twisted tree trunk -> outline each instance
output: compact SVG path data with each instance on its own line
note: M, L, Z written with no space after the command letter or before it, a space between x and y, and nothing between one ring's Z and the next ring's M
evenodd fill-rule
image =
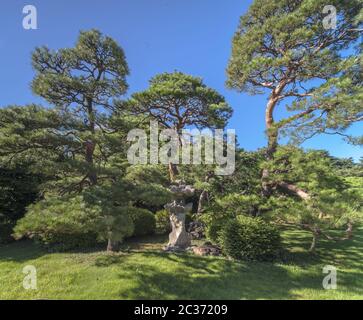
M176 164L174 164L170 162L169 165L169 174L170 180L171 182L175 182L179 173L179 171Z
M278 145L278 128L274 127L274 110L280 99L280 95L287 83L285 80L280 82L278 86L274 89L273 89L266 106L265 115L265 120L266 130L268 142L266 153L266 161L272 161ZM261 183L262 185L262 195L265 197L269 197L272 192L272 187L268 180L270 173L268 169L264 168L262 171Z

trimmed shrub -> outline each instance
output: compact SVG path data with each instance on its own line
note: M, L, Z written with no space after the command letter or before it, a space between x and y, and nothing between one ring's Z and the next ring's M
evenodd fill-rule
M279 230L273 225L264 221L260 218L255 218L247 216L238 216L236 219L230 220L225 224L218 234L218 243L221 247L224 254L238 260L251 260L270 261L277 257L281 248L281 240Z
M164 209L164 210L157 211L155 215L156 223L156 233L159 234L165 234L170 233L172 229L171 226L170 219L170 215L167 210Z
M155 217L153 213L145 209L135 208L130 208L128 212L134 225L134 231L132 235L133 236L141 236L154 234L156 229L156 222Z
M69 199L49 199L30 206L26 215L19 221L14 229L16 238L28 237L47 247L51 247L56 250L60 251L78 248L93 246L97 243L98 234L95 230L95 226L99 225L100 218L100 212L96 209L92 209L85 207L82 197L76 197Z

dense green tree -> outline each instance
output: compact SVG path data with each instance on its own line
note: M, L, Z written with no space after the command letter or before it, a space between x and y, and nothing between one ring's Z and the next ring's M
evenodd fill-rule
M304 151L298 148L289 146L290 147L278 147L273 161L269 161L265 165L271 172L269 179L278 182L265 206L266 210L276 221L300 227L311 232L313 236L313 241L310 250L314 250L318 237L323 236L329 239L335 239L326 232L333 229L341 229L344 225L348 225L347 234L339 239L351 238L353 224L362 221L362 196L359 191L351 188L349 184L334 168L335 164L325 152L312 150ZM290 194L286 194L287 189Z
M134 125L133 119L127 117L123 119L117 116L119 110L114 104L114 99L125 93L127 86L125 78L128 70L123 51L112 39L95 30L81 32L75 47L53 51L45 47L37 48L33 54L33 65L37 73L32 83L33 91L43 97L53 105L50 109L35 105L21 106L12 106L0 110L1 115L0 120L0 155L10 162L25 159L32 162L32 169L47 173L54 184L46 189L59 193L78 192L88 186L95 185L100 180L111 179L126 167L125 163L126 145L121 143L130 128Z
M154 172L155 182L144 180L139 174L139 168L129 167L125 175L114 181L96 185L86 189L75 196L71 195L58 196L50 195L43 200L29 207L27 214L18 223L15 228L15 234L17 238L26 237L37 239L47 245L54 245L66 249L106 241L107 245L107 251L114 251L123 239L134 234L134 229L138 230L142 227L143 219L138 226L135 216L148 214L152 216L151 212L136 205L143 202L149 205L161 205L170 200L170 192L156 181L163 179ZM84 243L85 238L88 242Z
M71 137L72 142L77 145L65 150L70 156L79 155L86 163L87 171L81 182L87 181L90 185L95 185L97 181L98 168L108 159L108 151L104 143L105 135L109 133L107 113L117 110L113 102L114 98L120 98L127 90L126 76L129 72L124 53L121 47L112 38L102 35L98 30L82 31L74 48L69 48L53 51L45 47L37 48L33 54L33 66L36 71L36 75L32 83L32 87L34 92L44 98L53 105L61 116L71 117L72 124L67 127L60 127L55 134L63 137Z
M231 109L227 104L223 96L203 83L201 78L194 77L177 71L172 73L165 73L157 75L151 79L149 88L145 91L133 94L128 103L130 111L137 115L141 114L146 115L148 119L156 120L163 128L174 129L179 135L183 129L193 127L200 128L224 128L232 113ZM176 165L170 164L170 177L173 181L178 173Z
M233 40L232 53L228 67L228 86L239 91L245 91L253 94L268 93L268 99L265 110L265 119L268 141L266 156L271 161L277 148L279 133L288 132L300 141L319 133L335 133L344 134L351 124L362 119L361 101L363 97L362 76L362 59L361 48L353 48L360 36L360 23L359 14L362 14L362 2L358 0L347 1L337 0L318 0L314 1L306 0L255 0L245 15L241 17L240 24ZM333 28L324 26L323 22L327 15L323 10L325 5L334 5L337 11L337 23ZM269 172L265 167L262 176L264 195L269 196L274 186L267 183ZM291 115L276 121L276 110L285 103L286 111L291 111ZM294 186L285 185L291 192Z
M134 206L138 202L146 202L150 205L160 205L165 203L171 199L169 191L160 185L155 183L147 183L136 181L133 177L130 181L130 176L128 175L114 183L100 186L95 186L87 190L84 195L86 204L92 207L98 207L101 213L101 218L98 223L94 225L101 239L107 240L107 251L113 251L117 248L117 244L127 236L133 235L135 230L139 234L143 234L140 230L143 226L144 221L140 219L140 225L135 225L137 216L148 214L153 215L145 209Z
M37 73L32 83L33 91L51 103L51 108L45 108L37 105L19 106L11 106L0 110L0 153L1 159L9 164L25 160L30 163L32 172L42 172L50 178L43 187L44 200L30 207L26 215L16 226L16 236L38 237L43 242L55 243L72 238L77 239L85 239L94 234L99 240L108 240L108 250L113 250L116 244L125 237L131 235L134 227L129 213L155 206L159 207L167 201L167 191L163 186L163 177L158 177L159 171L151 167L147 170L129 166L126 156L127 145L126 140L127 132L139 122L138 116L130 116L121 112L121 106L114 103L115 98L119 100L127 88L125 77L129 73L123 50L110 38L95 30L81 32L75 47L53 51L45 47L37 48L33 54L33 65ZM145 173L149 173L147 183L145 179Z
M28 170L28 165L18 163L13 166L8 166L4 163L0 163L0 243L10 241L12 240L11 235L13 227L18 219L20 219L25 213L26 207L35 201L40 197L40 185L46 179L43 175L35 174Z

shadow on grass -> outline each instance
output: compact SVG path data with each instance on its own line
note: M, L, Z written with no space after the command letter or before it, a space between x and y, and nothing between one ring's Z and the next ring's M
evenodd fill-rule
M307 252L311 239L308 233L295 233L286 239L287 256L280 262L271 263L261 262L241 262L231 261L224 258L206 257L200 257L189 254L172 254L156 252L138 252L148 261L156 260L152 263L131 264L126 261L122 267L123 273L118 275L121 280L133 279L134 286L120 292L120 298L125 299L296 299L309 297L309 291L321 291L324 296L338 297L333 291L329 293L322 288L322 281L325 276L322 271L323 265L332 265L338 268L338 280L339 290L352 294L363 295L363 274L360 270L363 259L363 230L359 229L353 239L338 242L320 239L316 254Z
M141 253L147 259L160 259L160 263L136 265L123 262L122 271L119 275L120 280L132 280L134 285L130 288L124 289L120 293L120 299L232 299L236 300L243 299L296 299L300 297L290 291L294 289L304 288L315 289L322 289L321 285L322 277L313 272L308 272L291 275L283 266L272 263L240 263L220 258L213 258L199 257L187 254L178 255L163 253Z
M12 243L8 244L0 245L0 261L6 261L23 262L29 260L35 259L47 254L47 251L35 244L31 241L26 240L24 241L19 241Z

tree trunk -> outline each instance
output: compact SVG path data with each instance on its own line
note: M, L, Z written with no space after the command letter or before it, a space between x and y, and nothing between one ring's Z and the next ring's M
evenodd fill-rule
M282 80L272 92L267 103L265 113L265 120L266 130L268 142L266 153L266 160L269 161L273 160L274 155L276 151L278 144L278 128L274 127L274 110L277 104L280 99L280 95L283 90L287 84L287 80ZM267 197L271 195L272 191L272 187L268 180L270 174L268 169L264 168L262 171L261 183L262 185L262 196Z
M169 171L170 181L173 182L176 180L177 176L179 173L177 166L177 165L170 162L169 165Z
M301 199L306 201L311 199L311 197L308 193L294 185L285 182L281 182L277 185L289 193L296 195L301 198Z
M114 251L113 246L112 240L110 238L108 239L107 250L109 252L113 252Z
M97 174L93 166L93 157L95 146L94 142L89 140L85 142L86 148L86 152L85 157L86 161L89 166L88 177L91 183L91 185L96 185L97 183Z
M92 103L92 99L90 97L86 97L86 105L88 114L89 128L91 135L92 138L86 141L85 144L86 148L85 155L85 159L89 167L88 175L91 185L96 185L97 183L97 175L96 171L94 167L94 163L93 159L95 147L96 145L94 141L95 131L95 115L93 109Z
M205 190L203 190L200 195L199 197L198 204L197 213L199 216L202 212L204 207L204 203L207 201L208 197L208 192Z
M309 249L309 252L315 252L316 245L317 241L319 235L317 231L313 231L313 237L311 245Z
M350 221L348 221L346 233L346 239L352 239L353 235L353 223Z
M276 128L273 128L274 121L273 114L274 109L278 100L277 99L274 93L272 93L267 105L265 113L265 120L267 136L268 142L265 156L267 161L272 161L277 148L278 142L278 132ZM271 185L268 181L269 175L269 171L266 167L262 171L261 183L262 185L262 194L264 197L268 197L272 194L272 189Z

